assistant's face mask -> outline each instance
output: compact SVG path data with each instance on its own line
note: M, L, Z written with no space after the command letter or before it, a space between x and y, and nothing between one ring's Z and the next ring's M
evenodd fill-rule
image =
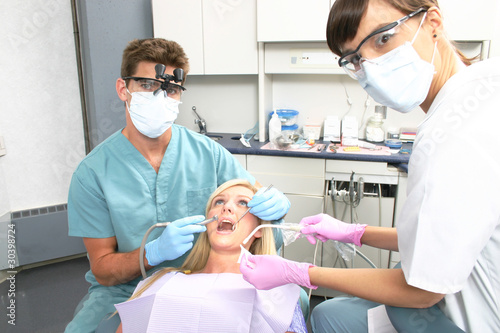
M406 113L418 106L424 101L428 93L433 77L435 69L433 63L436 50L436 42L433 53L431 64L420 58L420 57L412 45L416 37L425 18L425 14L412 41L404 44L378 58L364 61L361 65L365 75L359 78L360 84L371 97L377 102L400 112Z
M128 108L131 119L134 125L140 133L150 138L157 138L170 128L176 119L179 113L179 105L181 102L165 95L163 91L159 91L155 96L153 92L136 92L130 93L127 88L127 92L132 96L130 104Z

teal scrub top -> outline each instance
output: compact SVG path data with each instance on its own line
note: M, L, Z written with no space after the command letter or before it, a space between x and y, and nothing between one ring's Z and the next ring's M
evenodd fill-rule
M160 222L169 222L192 215L204 215L207 201L212 192L221 184L231 179L238 178L247 179L254 185L255 180L226 149L209 138L177 125L173 125L171 139L161 164L158 174L148 162L120 131L116 132L93 150L79 165L73 175L70 187L68 201L68 213L69 235L90 238L101 238L116 237L118 246L117 252L128 252L139 248L143 237L151 225ZM163 263L156 267L181 266L187 254L180 258ZM156 228L149 237L149 241L161 235L163 228ZM87 280L94 286L99 286L90 270L87 274ZM135 287L140 278L128 283L129 287Z

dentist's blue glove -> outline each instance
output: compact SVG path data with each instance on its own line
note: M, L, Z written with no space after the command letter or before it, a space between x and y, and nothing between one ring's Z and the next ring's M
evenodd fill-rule
M285 215L286 215L291 205L290 202L284 194L273 187L266 192L265 193L266 188L259 189L257 193L253 196L252 200L248 202L248 207L251 207L250 213L258 217L263 220L270 221L281 219Z
M151 241L145 245L146 254L145 255L149 265L155 266L167 260L173 260L178 258L192 248L194 239L194 233L200 233L206 230L205 226L195 224L204 220L204 216L200 215L197 215L176 220L168 225L157 239Z

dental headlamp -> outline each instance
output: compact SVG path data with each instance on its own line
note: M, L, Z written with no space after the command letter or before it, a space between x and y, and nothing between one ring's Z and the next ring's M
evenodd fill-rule
M175 83L182 82L184 74L183 69L181 68L175 68L172 75L164 73L165 71L166 66L162 64L156 64L155 67L156 74L155 78L164 80L160 87L161 89L166 91L170 82L174 80Z

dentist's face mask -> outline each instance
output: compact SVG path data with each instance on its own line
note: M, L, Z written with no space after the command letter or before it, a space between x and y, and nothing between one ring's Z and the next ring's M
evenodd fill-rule
M162 90L158 91L156 95L152 92L135 92L131 93L127 88L127 92L132 96L130 104L128 108L131 119L134 125L140 133L150 138L156 138L160 136L172 126L178 115L181 102L173 98L167 96L166 92Z
M430 63L422 60L412 45L417 36L426 15L422 19L412 41L407 41L402 44L400 31L402 23L425 10L421 9L393 23L374 32L362 41L356 50L345 55L339 60L339 64L347 71L350 76L358 80L367 93L377 102L403 113L409 112L424 101L428 93L434 74L434 68L433 63L436 46ZM377 56L371 59L360 56L365 53Z

